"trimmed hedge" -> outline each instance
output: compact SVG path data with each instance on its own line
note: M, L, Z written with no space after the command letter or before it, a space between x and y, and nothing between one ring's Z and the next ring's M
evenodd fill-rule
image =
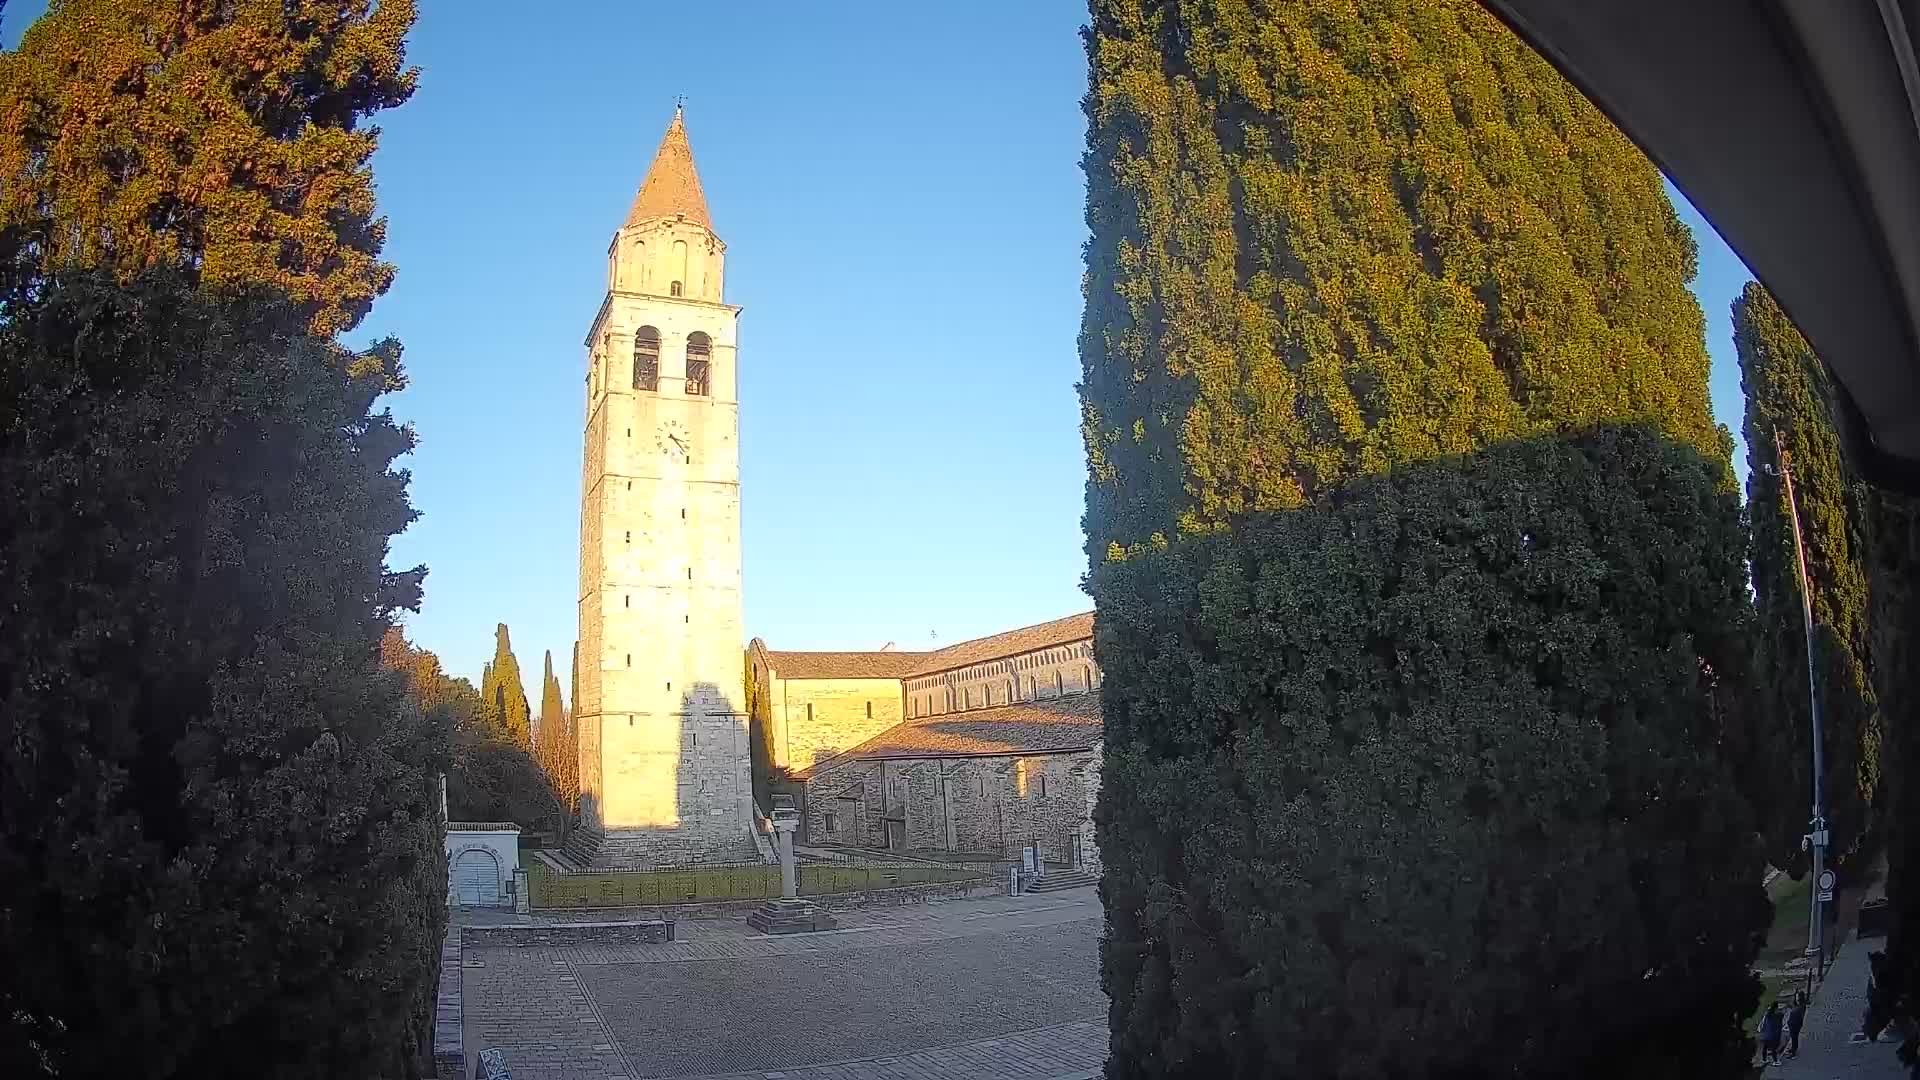
M1751 1053L1741 1025L1759 990L1748 968L1768 917L1751 811L1733 787L1724 733L1735 711L1746 611L1741 518L1719 462L1639 426L1515 442L1464 457L1424 462L1360 481L1301 510L1249 515L1227 529L1094 569L1108 742L1097 818L1109 928L1101 958L1114 1038L1108 1076L1741 1076Z

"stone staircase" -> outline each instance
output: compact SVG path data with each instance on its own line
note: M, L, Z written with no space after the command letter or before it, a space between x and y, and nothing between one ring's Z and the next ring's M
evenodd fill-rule
M1022 893L1046 893L1094 885L1098 884L1099 876L1083 870L1071 869L1054 869L1041 876L1022 875Z

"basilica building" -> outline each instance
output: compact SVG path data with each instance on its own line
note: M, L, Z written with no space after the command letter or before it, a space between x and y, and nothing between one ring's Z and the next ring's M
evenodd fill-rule
M754 726L770 751L771 762L803 810L805 838L812 843L884 850L1010 858L1032 845L1049 864L1097 870L1091 815L1100 775L1102 733L1090 612L928 651L820 652L776 651L757 638L749 647L749 676L756 682Z
M580 678L576 712L583 821L569 845L580 862L604 866L666 866L770 859L764 808L754 805L753 745L767 748L765 767L804 810L804 841L859 848L1009 857L1037 845L1049 862L1083 867L1094 860L1090 816L1099 778L1101 731L1090 612L926 652L791 652L753 640L742 663L739 425L739 309L725 300L725 254L699 180L683 115L676 110L644 179L606 251L605 293L587 331L578 607Z

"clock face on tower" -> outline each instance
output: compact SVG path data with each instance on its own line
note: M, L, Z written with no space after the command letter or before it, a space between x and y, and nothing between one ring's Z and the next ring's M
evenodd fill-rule
M682 463L690 463L690 441L683 427L676 420L667 420L661 424L656 436L656 444L661 454L668 459Z

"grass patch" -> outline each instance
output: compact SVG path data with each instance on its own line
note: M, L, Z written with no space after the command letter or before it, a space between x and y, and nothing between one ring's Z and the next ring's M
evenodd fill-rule
M1788 961L1804 955L1810 916L1809 906L1813 880L1809 873L1796 882L1783 872L1767 889L1768 898L1773 905L1773 918L1768 931L1766 941L1755 963L1760 969L1778 969Z

